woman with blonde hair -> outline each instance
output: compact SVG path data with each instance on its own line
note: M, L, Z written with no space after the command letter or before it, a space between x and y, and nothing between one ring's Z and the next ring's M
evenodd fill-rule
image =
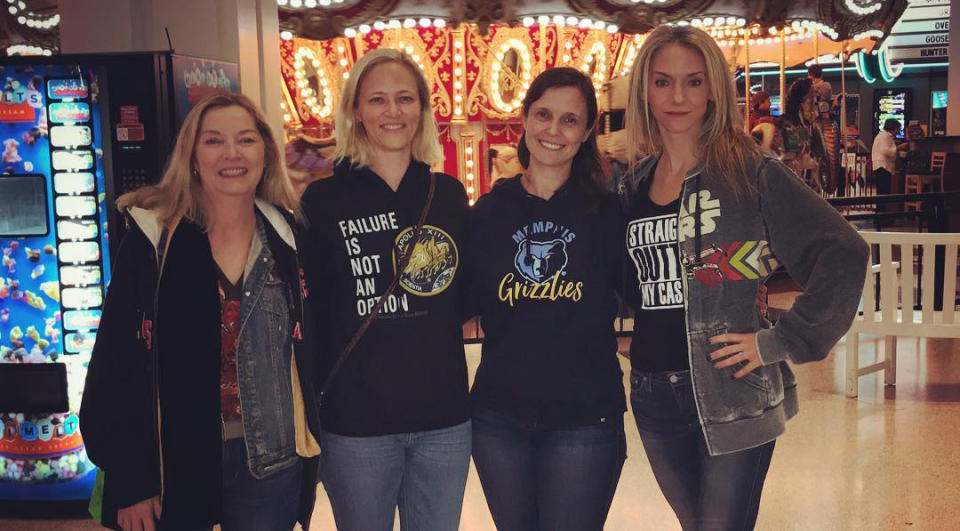
M427 84L416 64L404 53L383 47L363 56L354 66L345 84L335 121L336 143L334 176L311 184L302 197L302 208L309 222L306 261L307 286L314 293L323 293L324 302L314 322L322 335L321 442L323 447L321 473L339 530L392 530L395 510L399 507L401 529L454 530L458 527L471 447L467 377L461 325L461 252L467 208L466 190L454 177L429 171L442 158Z
M628 222L625 237L629 273L625 292L635 311L631 356L631 401L639 432L657 481L685 530L754 528L762 489L777 437L784 432L786 421L797 413L796 382L786 360L798 363L822 360L848 328L857 308L869 251L855 230L779 161L763 153L744 129L737 106L735 88L722 52L706 32L687 26L660 26L646 38L632 70L626 122L634 167L619 189ZM773 327L757 309L757 292L766 278L780 263L806 291Z
M278 145L260 110L243 94L216 94L201 101L187 115L161 182L118 198L118 207L126 213L129 231L122 240L88 373L80 415L86 451L103 472L103 524L129 530L221 528L225 530L290 530L297 521L308 528L315 492L319 431L314 377L316 364L306 340L308 308L297 257L297 199L283 168Z

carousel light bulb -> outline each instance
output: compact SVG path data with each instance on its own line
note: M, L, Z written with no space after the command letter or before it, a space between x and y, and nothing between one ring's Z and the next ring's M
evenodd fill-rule
M474 205L476 201L474 199L470 199L468 204L470 205L468 206L472 206Z
M497 63L493 63L491 67L494 72L499 72L499 71L501 68L500 64L498 61Z
M563 57L563 61L565 62L569 62L570 60L570 55L568 54L564 54Z
M462 42L458 40L457 40L455 41L454 42L454 47L459 50L462 46Z
M389 28L394 29L399 29L402 25L399 19L391 19L388 24Z
M473 181L474 179L474 175L472 172L468 172L470 173L467 173L467 180L469 181Z
M736 25L742 27L746 25L746 20L743 18L737 18L736 21Z
M594 22L593 27L593 28L597 30L601 30L605 29L606 25L607 24L602 21L598 20Z
M472 168L474 166L474 162L471 160L467 160L466 163L465 163L468 168Z
M304 3L305 7L309 8L313 8L317 6L316 0L304 0Z
M474 187L472 186L468 186L467 189L467 193L469 194L473 194L474 192Z
M455 81L453 84L454 89L459 90L462 88L462 83L459 81Z
M343 45L339 45L337 48L338 53L342 54L345 52L345 48Z
M769 31L770 35L775 35L779 33L779 29L775 26L771 26L773 27L770 27L768 31Z
M606 28L608 32L612 34L616 34L619 30L618 26L614 24L608 24Z
M382 31L384 30L386 26L383 21L374 21L373 28L378 31Z
M403 21L403 26L406 28L412 28L416 26L416 20L415 20L411 18L408 18Z
M349 72L344 72L342 76L344 80L350 79L349 78Z
M566 49L572 49L573 43L568 41L569 42L566 42L564 46L565 46Z
M702 22L704 26L712 26L714 23L714 19L711 17L705 17Z
M277 4L282 7L287 5L288 1L286 0L277 0Z
M593 26L593 22L589 19L585 18L582 18L579 23L579 27L582 29L589 29Z
M344 35L348 38L352 38L356 36L357 32L354 28L346 28L344 31Z
M325 77L322 77L320 80L321 86L325 87L328 85L327 81ZM329 90L325 89L324 92L327 93L328 91Z
M280 32L280 37L281 39L286 41L290 40L294 37L293 36L292 32L285 30Z
M577 25L579 21L577 17L573 16L570 16L566 17L565 22L568 25L575 26Z
M324 7L330 6L331 4L331 0L319 0L319 4Z
M537 23L542 26L548 24L551 18L545 15L541 15L537 17Z
M462 70L459 68L455 68L454 71L454 75L459 77L460 76L462 75Z
M412 55L414 50L412 45L407 45L405 49L406 53Z
M714 19L714 24L717 26L722 26L726 24L727 24L727 19L724 17L718 17Z
M312 61L312 65L316 68L319 68L320 64L319 60L315 59Z
M339 64L344 67L347 66L347 62L346 58L342 58L339 60Z
M427 28L431 26L432 25L432 21L428 18L419 18L419 23L420 27Z
M457 115L461 115L462 113L462 108L460 107L456 107L455 110L455 114Z
M462 96L459 94L455 94L454 97L454 101L458 103L460 103L462 100Z
M300 8L302 5L302 1L300 0L290 0L290 6L294 8Z
M363 34L367 34L371 31L371 27L369 25L365 24L361 24L358 28L359 32Z
M694 27L699 27L702 25L702 21L699 19L694 19L690 21L689 24Z
M415 62L419 63L420 62L420 58L418 54L413 54L412 58Z
M564 26L565 22L565 18L561 15L555 15L553 18L553 23L558 26Z
M433 23L434 27L438 28L442 28L446 26L446 21L443 19L438 18L433 20Z
M525 27L530 27L534 25L535 21L536 20L532 17L527 16L522 19L522 22Z
M456 54L455 55L455 62L459 63L462 62L463 58L462 54L458 53Z

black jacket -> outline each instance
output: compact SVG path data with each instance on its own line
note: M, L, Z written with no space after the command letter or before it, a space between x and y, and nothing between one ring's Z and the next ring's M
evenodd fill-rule
M220 519L221 496L220 331L221 312L212 253L205 233L194 223L183 220L172 233L158 286L157 248L161 227L152 212L133 208L126 217L131 229L121 243L85 385L79 422L89 458L104 471L102 524L115 528L117 510L159 494L162 500L161 529L197 528L215 525ZM293 288L292 322L298 322L309 307L302 298L297 252L285 242L272 223L296 225L276 208L261 206L268 242L279 276ZM306 327L300 326L293 343L310 432L318 437L319 425L314 391L316 366ZM317 460L311 458L304 465L300 520L307 529L315 495Z

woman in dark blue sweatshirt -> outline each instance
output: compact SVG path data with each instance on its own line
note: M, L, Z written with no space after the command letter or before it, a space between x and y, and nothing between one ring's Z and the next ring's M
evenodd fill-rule
M532 82L523 103L524 135L517 149L525 173L502 181L475 205L468 224L467 268L485 334L481 361L473 389L473 457L497 529L601 530L626 456L623 423L625 400L613 323L617 308L614 291L619 281L619 238L622 222L616 198L603 191L595 128L598 110L593 87L587 76L572 68L554 68L543 73Z

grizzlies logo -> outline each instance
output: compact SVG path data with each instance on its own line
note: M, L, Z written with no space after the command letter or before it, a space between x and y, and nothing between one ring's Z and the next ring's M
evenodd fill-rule
M560 239L556 239L544 242L533 241L529 239L524 239L519 244L518 251L515 257L515 265L518 272L527 280L537 283L547 281L558 272L563 271L567 264L566 242Z
M453 281L459 262L458 250L454 241L445 231L430 225L423 225L420 238L414 242L414 229L410 227L405 229L397 236L393 259L395 275L398 266L399 254L407 251L408 246L413 245L407 265L401 275L399 285L411 294L423 296L432 296L443 292Z

